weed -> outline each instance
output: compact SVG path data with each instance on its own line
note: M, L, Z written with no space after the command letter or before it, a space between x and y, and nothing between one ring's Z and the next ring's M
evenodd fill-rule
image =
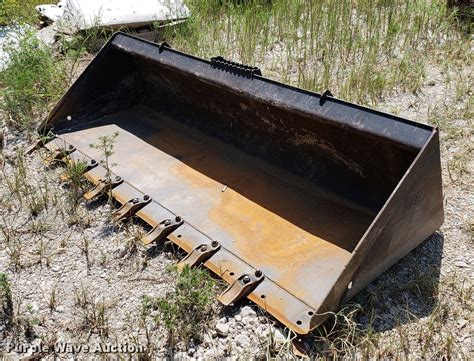
M40 237L39 241L36 248L32 253L38 256L38 260L37 263L41 265L43 264L43 259L44 259L46 267L49 267L51 263L51 256L48 251L48 245L45 241L44 237Z
M16 196L20 203L28 208L32 216L36 217L43 209L47 208L49 203L55 204L56 200L55 194L51 194L50 191L48 180L44 178L37 182L31 180L27 172L28 167L25 155L22 149L18 149L15 160L15 165L13 169L13 174L7 175L4 171L5 181L11 193Z
M88 238L84 238L81 245L79 246L78 246L81 251L84 255L86 260L87 272L89 272L91 266L90 253L90 241Z
M51 312L55 311L58 305L58 296L56 287L53 287L50 291L49 295L46 298L50 312Z
M142 307L144 316L149 316L152 311L158 311L158 315L154 317L155 322L161 325L166 329L168 336L168 343L173 348L177 341L181 340L187 344L192 340L197 341L201 339L204 330L210 320L213 300L214 296L214 282L206 270L186 267L178 273L176 266L167 270L173 274L177 275L175 289L171 292L167 293L165 297L159 298L154 298L144 295Z
M94 332L103 337L107 337L109 332L109 313L111 305L105 302L105 300L97 300L90 295L88 293L85 289L75 290L75 303L80 309L81 317L80 328L83 330L88 330L89 334Z
M16 239L11 242L9 242L6 246L6 252L9 257L10 261L10 265L14 270L18 270L22 268L23 266L22 258L23 258L24 251L20 241Z
M98 143L88 145L92 148L96 149L100 151L103 158L99 161L106 170L105 180L106 180L108 184L112 184L111 173L111 169L115 164L110 161L110 157L115 153L113 151L116 139L119 135L119 132L114 132L112 135L102 136L98 138ZM109 202L111 203L113 199L109 198Z
M84 174L87 168L87 163L83 161L76 162L66 162L65 172L63 177L69 181L75 193L78 193L84 190L85 186L87 183L84 178Z
M124 224L123 222L119 225L124 227L125 235L126 233L126 238L124 242L124 246L121 250L119 254L117 254L118 258L123 258L127 256L128 258L136 254L140 251L144 251L145 249L142 239L143 234L142 232L142 228L130 221Z
M0 318L1 324L7 325L11 324L13 315L13 310L12 295L9 281L7 275L3 273L0 273Z

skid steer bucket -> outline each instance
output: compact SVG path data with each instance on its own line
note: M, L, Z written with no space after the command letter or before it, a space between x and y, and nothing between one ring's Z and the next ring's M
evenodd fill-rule
M370 282L438 229L443 220L442 193L438 129L335 99L329 92L320 95L263 78L258 68L236 64L219 57L206 61L172 49L165 43L158 45L117 32L105 46L56 106L39 130L43 133L51 132L57 137L45 143L52 160L63 158L72 162L84 161L87 165L86 177L96 185L85 196L89 200L107 192L123 205L114 215L117 220L135 215L153 227L143 240L148 244L169 239L188 253L178 267L203 265L230 284L218 300L230 306L246 296L298 334L306 334ZM107 178L100 151L90 147L101 136L116 134L114 152L110 160L112 176Z

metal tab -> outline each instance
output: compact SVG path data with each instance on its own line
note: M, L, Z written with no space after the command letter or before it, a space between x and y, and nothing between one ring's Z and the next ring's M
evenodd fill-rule
M184 221L181 217L177 216L174 220L170 219L164 221L160 223L142 238L143 243L146 245L150 244L154 242L158 242L164 239L182 225L183 225Z
M134 198L125 203L116 211L112 215L113 219L117 221L123 220L133 216L137 212L146 205L150 203L152 199L149 195L145 195L141 198Z
M264 277L263 272L258 270L253 274L243 274L220 295L218 299L223 305L227 306L233 304L242 298L246 296L251 292L263 281Z
M328 97L333 97L333 95L330 90L326 89L324 92L321 96L319 103L320 106L323 106L326 101Z
M50 165L64 158L75 151L77 149L72 145L68 145L67 148L61 147L53 151L44 161L45 164Z
M210 244L203 244L195 248L195 249L179 262L177 266L180 271L187 265L190 267L194 267L199 266L210 258L219 250L221 246L219 242L214 241Z
M91 200L107 192L113 188L117 186L123 182L122 178L118 176L113 177L110 182L106 179L100 179L98 184L91 189L91 190L84 194L84 198L87 200Z

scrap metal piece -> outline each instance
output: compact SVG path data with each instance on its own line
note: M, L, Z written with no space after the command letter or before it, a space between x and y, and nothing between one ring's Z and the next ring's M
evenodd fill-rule
M220 295L218 299L222 304L226 306L234 304L242 298L246 296L256 288L264 279L264 275L262 271L258 270L253 274L243 274Z
M134 198L125 203L116 211L112 215L113 219L117 221L124 220L131 217L143 207L148 204L152 201L151 196L145 195L141 198Z
M184 224L184 220L178 215L174 220L170 219L165 220L160 223L142 238L143 243L146 245L150 244L154 242L159 242L167 237L179 227Z
M50 165L54 164L54 163L59 161L66 157L70 154L72 153L77 149L72 145L68 145L67 148L63 147L60 147L52 152L44 161L45 164Z
M187 265L190 267L196 267L206 262L210 258L219 250L221 246L218 241L214 241L210 244L203 244L195 248L195 249L179 262L177 266L180 271Z
M99 180L99 183L96 185L90 190L84 194L84 198L87 200L91 200L109 191L123 182L123 180L120 176L116 176L110 180L110 183L109 180L104 178Z

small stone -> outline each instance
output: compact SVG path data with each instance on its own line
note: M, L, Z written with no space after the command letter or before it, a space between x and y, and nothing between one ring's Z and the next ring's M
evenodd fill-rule
M256 316L256 312L249 306L244 306L240 312L240 316L243 317L252 316Z
M463 329L468 323L468 321L464 319L465 320L459 320L458 323L459 329Z
M243 323L247 324L248 325L255 325L256 323L256 322L255 318L249 317L245 317L247 318L243 319Z
M235 337L235 341L237 345L243 348L250 346L250 341L249 337L243 334L240 334Z
M454 264L456 267L463 268L469 268L469 266L466 262L462 261L458 260L460 261L455 261Z
M33 313L37 313L39 310L39 306L34 302L33 302L28 305L28 309L33 315Z
M223 324L228 322L228 321L227 317L223 317L219 319L218 322L219 323Z
M195 354L196 350L193 348L189 348L188 351L188 356L193 356Z
M62 268L58 265L53 265L51 268L52 271L55 272L59 272L61 269Z
M114 252L115 257L119 259L123 258L127 254L128 250L125 246L119 246Z
M203 341L202 342L204 347L210 347L212 344L212 337L210 335L206 333L203 337Z
M242 321L242 316L238 315L237 315L234 317L235 321L239 322Z
M229 331L229 324L218 323L215 328L219 336L224 336L224 337L228 335Z
M273 339L276 344L280 344L285 343L287 339L285 335L278 329L275 329L273 333Z

